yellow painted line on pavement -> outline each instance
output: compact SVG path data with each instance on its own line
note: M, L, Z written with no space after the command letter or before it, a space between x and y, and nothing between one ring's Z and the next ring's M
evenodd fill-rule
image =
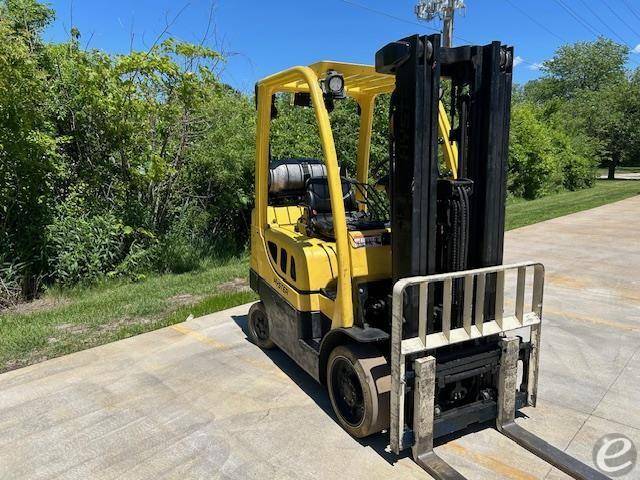
M230 346L221 342L215 340L197 331L191 329L187 327L182 324L171 325L171 328L180 333L187 336L193 338L201 343L205 344L214 348L218 350L226 350L230 348Z
M195 339L196 340L201 343L212 347L217 350L222 351L230 350L231 346L213 339L197 331L191 329L182 324L171 325L171 328L180 333ZM241 355L236 357L241 360L243 365L245 363L256 367L282 378L288 379L289 377L271 361L267 361L269 357L265 356L261 359L255 359L245 355Z
M548 273L545 278L545 282L561 287L583 291L590 289L596 290L594 294L613 297L617 297L626 301L630 301L636 303L640 302L640 291L636 289L625 288L624 286L618 285L608 289L603 289L603 286L598 279L588 276L584 276L579 279L569 276L565 276L555 273Z
M640 326L636 326L597 317L589 316L567 311L563 311L544 306L543 309L543 316L549 314L554 317L558 317L566 319L571 319L609 327L620 330L635 332L640 332Z
M496 473L500 474L502 478L507 478L517 480L538 480L540 477L534 476L516 467L511 466L504 463L500 460L490 455L482 454L470 450L455 441L447 443L444 450L452 450L457 454L471 460L476 464L484 467Z

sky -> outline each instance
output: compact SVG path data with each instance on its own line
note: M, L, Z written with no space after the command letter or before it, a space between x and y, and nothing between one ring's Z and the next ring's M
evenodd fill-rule
M226 54L227 61L222 74L225 81L240 90L249 92L260 78L295 65L306 65L321 60L330 60L372 64L376 51L387 43L415 33L427 34L441 28L440 21L426 22L418 21L413 13L416 0L323 0L317 1L273 0L49 0L50 5L56 10L57 19L46 33L46 39L64 42L72 25L81 31L83 45L115 53L127 53L132 49L147 49L162 32L185 41L200 42L206 34L210 17L209 44ZM593 40L600 33L632 48L630 68L640 66L640 0L466 0L465 13L458 13L455 20L454 45L481 44L496 40L513 45L516 52L515 82L523 83L540 75L540 66L562 43Z

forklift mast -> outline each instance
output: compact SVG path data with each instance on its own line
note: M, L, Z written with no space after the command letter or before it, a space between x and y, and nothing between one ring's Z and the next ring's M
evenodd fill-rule
M394 73L396 78L396 89L392 97L391 109L392 123L389 172L391 208L392 254L392 279L394 283L399 279L411 276L436 273L436 209L438 170L438 112L440 63L436 60L439 56L439 41L429 41L426 37L412 36L403 41L391 43L377 53L376 68L380 73Z
M475 424L495 420L499 432L576 479L602 480L606 477L522 428L514 421L518 408L536 405L544 275L544 266L534 263L503 265L507 165L513 61L513 49L496 41L484 46L440 47L440 35L414 36L386 45L376 55L376 71L395 76L395 89L392 95L389 175L391 210L392 297L391 336L390 448L397 453L411 445L415 461L437 479L465 479L433 452L433 440ZM458 152L456 172L446 172L439 164L439 142L456 142ZM438 138L439 101L448 95L451 121L450 138ZM505 315L505 274L517 273L513 315ZM531 310L525 310L528 271L533 270ZM513 335L520 329L529 329L529 339Z
M387 45L376 54L376 68L380 73L395 74L396 89L392 97L391 111L393 130L391 135L390 176L392 251L392 277L394 283L402 278L501 265L503 258L507 164L513 59L513 48L494 42L486 46L440 47L440 35L421 36L415 35ZM450 114L453 128L451 138L442 140L458 142L458 170L452 179L440 174L438 157L438 103L442 94L441 77L450 81ZM461 297L454 300L454 324L459 324ZM495 291L495 280L488 277L487 298ZM416 331L417 325L409 323L407 331ZM487 302L487 315L492 315L491 302Z

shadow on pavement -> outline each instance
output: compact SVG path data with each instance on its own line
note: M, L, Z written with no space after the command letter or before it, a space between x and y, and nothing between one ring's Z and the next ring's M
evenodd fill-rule
M272 350L263 350L264 354L283 372L301 388L337 425L338 423L333 411L328 395L324 387L318 383L281 350L277 348ZM400 455L396 455L388 450L389 437L387 432L383 432L363 439L354 439L363 446L371 448L390 464L396 464L400 459L411 457L411 449L404 450ZM440 438L434 441L434 446L442 445L471 433L494 427L496 421L473 425L468 428ZM247 315L233 315L232 319L241 329L245 335L246 341L251 342L248 336L247 321Z

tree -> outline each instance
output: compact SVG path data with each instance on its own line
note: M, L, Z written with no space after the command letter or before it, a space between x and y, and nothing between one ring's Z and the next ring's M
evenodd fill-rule
M558 190L562 187L563 179L562 167L553 145L552 138L548 125L539 119L538 112L536 106L530 103L524 102L515 106L512 113L509 154L508 191L518 197L533 199Z
M50 221L52 213L50 200L55 179L59 175L58 146L62 140L55 135L55 130L50 120L51 108L47 78L41 67L44 48L39 35L52 19L52 11L34 0L10 0L0 4L0 262L26 263L27 278L35 279L43 266L43 228ZM28 296L33 293L35 281L24 283L23 289Z
M288 95L278 97L277 107L278 117L272 122L271 141L271 151L274 158L290 158L301 157L322 158L322 151L314 112L312 108L304 108L293 106ZM357 103L354 99L336 100L334 110L329 114L338 160L341 166L346 167L349 174L355 177L359 128L359 116ZM379 95L375 101L370 154L370 174L373 178L381 174L381 170L387 167L388 153L389 95Z
M589 143L596 146L596 154L602 164L608 166L610 178L614 178L616 166L632 157L632 144L629 140L636 137L635 128L639 115L637 105L640 90L634 88L625 69L629 53L628 47L601 37L593 42L580 42L560 47L551 59L545 62L543 68L545 76L526 85L523 92L523 98L541 107L545 113L556 125L569 130L574 137L586 134Z
M627 98L627 110L629 114L627 121L636 127L627 130L625 141L629 145L626 153L627 157L627 162L634 165L640 165L640 128L637 127L640 125L640 66L630 75L629 84L629 94Z
M555 124L570 132L573 138L585 137L585 143L591 144L596 157L602 165L608 167L608 179L615 179L615 169L622 163L632 161L637 157L638 149L638 137L637 126L640 119L640 90L629 78L624 77L616 81L608 83L597 90L583 90L575 94L574 98L561 104L557 110L550 118Z
M595 42L578 42L574 44L561 46L550 60L545 61L543 65L543 71L547 73L548 87L555 95L569 99L582 91L597 91L612 83L620 82L625 76L625 64L628 58L629 50L627 46L618 44L609 39L599 37Z

